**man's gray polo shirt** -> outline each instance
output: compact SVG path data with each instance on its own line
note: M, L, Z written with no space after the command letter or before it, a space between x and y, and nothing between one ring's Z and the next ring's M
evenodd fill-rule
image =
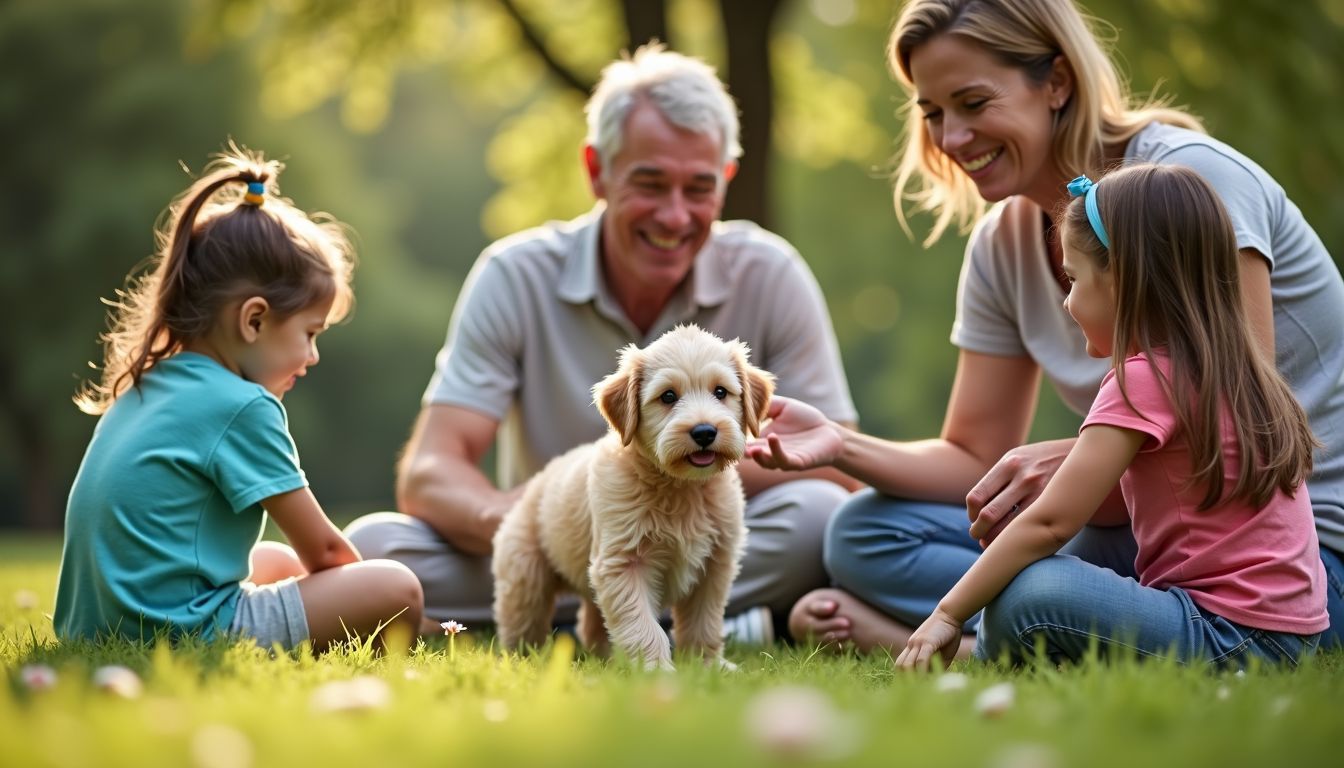
M603 283L599 262L598 243L602 205L570 222L555 222L500 240L479 256L462 289L423 403L459 405L501 421L497 445L499 486L509 488L529 478L551 458L580 443L598 438L608 429L592 402L591 387L617 367L619 350L631 342L643 347L679 323L693 323L726 339L740 338L750 346L752 363L777 375L778 393L809 402L837 421L857 421L825 301L813 275L796 251L781 238L748 222L717 222L689 277L646 335L640 335Z

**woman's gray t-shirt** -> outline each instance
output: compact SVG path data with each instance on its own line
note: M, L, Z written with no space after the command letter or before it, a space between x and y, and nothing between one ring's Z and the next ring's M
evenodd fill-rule
M1270 265L1277 365L1301 402L1323 447L1316 452L1314 472L1308 486L1322 543L1337 551L1344 551L1344 282L1323 243L1279 184L1254 162L1222 142L1193 131L1153 122L1137 134L1126 149L1125 161L1188 166L1204 176L1219 193L1233 221L1239 248L1257 250ZM1081 414L1087 411L1111 362L1087 357L1083 336L1062 306L1064 295L1047 260L1041 208L1020 195L995 206L978 224L970 240L961 272L952 342L964 350L995 355L1033 357L1069 407Z

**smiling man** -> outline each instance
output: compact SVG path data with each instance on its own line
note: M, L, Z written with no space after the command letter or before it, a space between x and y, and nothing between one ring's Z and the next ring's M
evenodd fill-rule
M425 588L427 617L477 623L491 620L491 538L524 483L551 458L605 433L607 426L592 403L591 386L616 368L618 351L629 342L643 347L677 324L694 323L726 339L740 338L751 347L753 364L776 374L779 392L811 403L835 420L852 423L856 416L823 296L806 264L788 242L747 222L719 222L724 196L740 153L736 107L710 66L652 44L607 67L586 108L589 128L583 158L597 206L573 222L553 223L503 239L482 253L464 285L410 441L398 466L397 491L400 512L375 514L353 522L347 533L365 557L395 558L415 570ZM774 634L769 616L785 616L797 597L826 583L820 550L824 526L855 482L827 469L808 476L764 470L750 462L740 465L747 496L748 545L728 609L741 640L768 641ZM480 462L497 439L497 485L486 478Z

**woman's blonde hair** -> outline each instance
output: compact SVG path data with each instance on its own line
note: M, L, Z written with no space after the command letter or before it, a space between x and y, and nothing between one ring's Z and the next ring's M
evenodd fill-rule
M1072 0L911 0L903 8L890 37L887 52L890 71L913 96L915 90L910 70L910 56L919 46L942 34L956 35L980 46L1007 65L1022 70L1033 84L1044 85L1056 58L1061 56L1073 73L1073 95L1057 113L1052 143L1055 163L1067 179L1081 174L1099 175L1107 146L1125 142L1154 120L1203 132L1200 120L1181 110L1168 107L1168 99L1135 100L1094 31L1102 22L1084 15ZM987 206L964 171L930 141L920 110L907 105L904 145L895 176L895 205L902 227L910 234L903 203L912 202L915 210L935 213L935 224L924 245L934 244L954 221L965 232L982 215Z
M1094 189L1098 213L1111 245L1104 247L1090 224L1082 196L1065 206L1062 218L1063 246L1112 274L1116 308L1113 361L1120 390L1124 393L1124 363L1129 354L1142 351L1162 385L1189 444L1193 486L1207 489L1199 509L1207 509L1227 499L1242 499L1260 508L1277 489L1291 496L1310 473L1315 442L1305 413L1271 359L1257 347L1244 312L1239 276L1239 254L1232 222L1217 193L1202 176L1185 167L1144 163L1125 167L1104 177ZM1226 413L1242 457L1235 486L1225 494L1222 423ZM1170 359L1170 375L1165 377L1152 358L1158 348Z
M82 411L103 414L126 389L137 386L143 374L161 360L179 352L188 343L210 333L222 311L234 302L260 295L281 319L323 301L333 301L329 321L342 320L354 303L350 284L355 258L344 226L321 213L310 217L277 194L276 179L283 165L230 143L228 151L215 156L202 177L173 201L156 230L157 250L143 269L134 269L110 306L108 331L100 336L105 348L100 382L86 381L74 401Z

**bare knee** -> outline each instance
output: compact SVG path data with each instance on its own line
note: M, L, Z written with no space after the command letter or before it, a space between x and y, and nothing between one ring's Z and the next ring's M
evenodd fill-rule
M289 578L307 575L307 571L292 548L282 543L267 541L262 541L253 546L249 557L250 571L249 580L257 584L270 584Z
M402 563L391 560L369 560L363 562L363 568L368 571L368 580L370 588L378 594L380 601L391 608L393 612L404 610L403 618L418 627L423 613L424 598L422 585L414 573Z

